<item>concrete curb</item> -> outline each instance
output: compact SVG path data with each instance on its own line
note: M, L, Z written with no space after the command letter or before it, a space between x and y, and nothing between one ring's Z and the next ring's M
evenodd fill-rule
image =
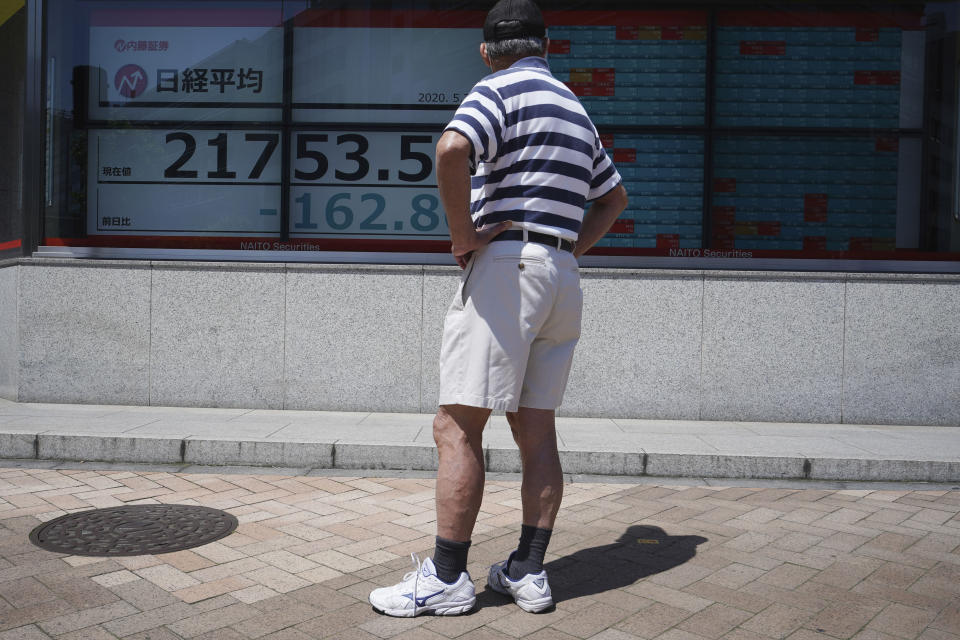
M662 477L695 477L757 479L805 479L810 476L804 471L809 468L808 461L801 457L711 455L664 453L649 453L646 468L647 475Z
M316 442L296 442L260 440L238 440L219 438L191 438L183 440L182 462L192 464L213 465L267 466L296 467L333 468L333 444Z
M0 432L0 459L62 460L113 463L186 464L215 466L251 466L323 469L436 471L438 462L434 446L390 443L360 443L217 438L51 433ZM561 450L560 455L564 473L574 475L671 477L908 482L960 482L960 461L908 460L861 458L807 458L800 456L705 455L693 453ZM494 473L516 473L520 471L520 459L517 449L489 448L485 449L485 470Z
M889 479L895 480L950 483L960 481L960 461L937 461L877 459L814 459L809 479L873 481L885 481Z
M183 461L184 440L178 438L157 436L143 437L87 434L46 433L36 436L35 457L41 459L112 462L149 463L173 463Z

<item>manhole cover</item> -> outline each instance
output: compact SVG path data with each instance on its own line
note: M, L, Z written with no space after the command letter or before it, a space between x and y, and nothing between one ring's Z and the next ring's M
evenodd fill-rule
M200 506L155 504L157 505L133 505L107 508L67 514L36 527L30 534L30 539L35 545L50 551L85 556L127 556L166 553L199 546L225 537L236 529L238 522L234 516L223 511Z

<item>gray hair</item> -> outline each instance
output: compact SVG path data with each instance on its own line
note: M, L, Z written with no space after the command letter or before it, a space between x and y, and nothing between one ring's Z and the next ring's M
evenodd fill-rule
M544 57L546 52L546 40L542 38L532 36L485 43L487 54L490 59L495 59L508 57L513 58L519 58L533 56Z

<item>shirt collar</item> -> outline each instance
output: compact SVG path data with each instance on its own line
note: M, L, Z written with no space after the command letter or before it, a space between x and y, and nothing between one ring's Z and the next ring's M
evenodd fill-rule
M521 58L511 65L510 69L526 68L544 71L549 71L549 66L545 58L537 56L528 56L530 57Z

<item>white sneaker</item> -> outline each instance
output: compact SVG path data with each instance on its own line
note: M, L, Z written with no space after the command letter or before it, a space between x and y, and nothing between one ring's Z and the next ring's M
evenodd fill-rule
M491 566L488 578L488 584L494 591L512 597L518 606L527 612L538 613L553 606L552 593L547 578L547 572L543 570L536 574L528 574L516 581L511 580L506 572L506 568L515 552L511 552L507 560Z
M462 572L455 583L447 584L438 578L432 559L428 558L421 564L416 555L410 554L417 569L406 574L401 582L393 586L374 589L369 596L369 601L376 611L393 617L412 617L425 613L432 613L438 615L458 615L470 611L476 603L475 587L467 572Z

